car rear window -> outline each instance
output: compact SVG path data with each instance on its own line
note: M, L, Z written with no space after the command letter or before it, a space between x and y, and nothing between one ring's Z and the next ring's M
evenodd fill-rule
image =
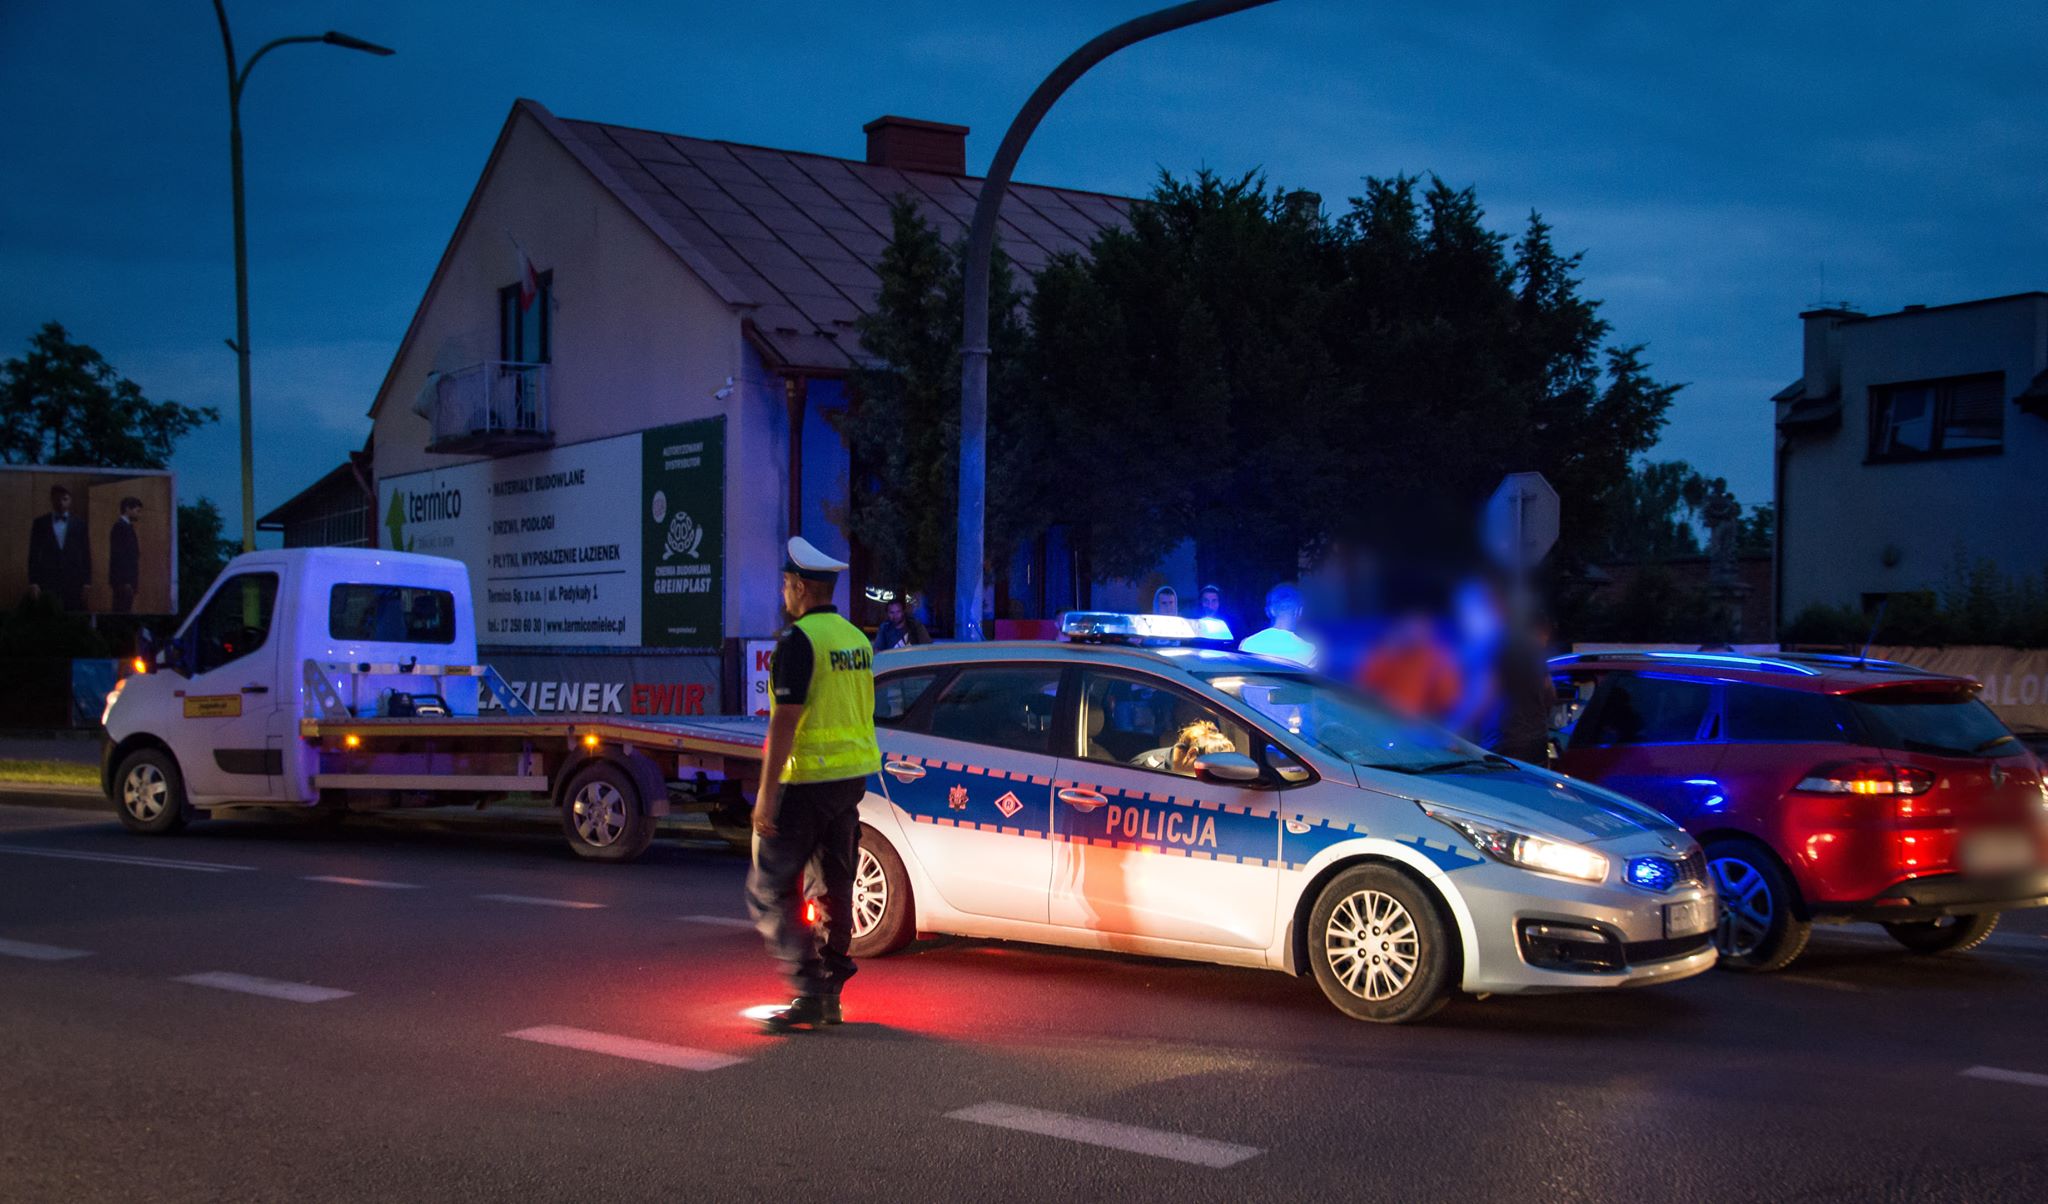
M2026 748L1984 703L1973 697L1958 695L1936 695L1907 691L1881 691L1852 697L1852 706L1863 723L1871 743L1879 747L1949 756L2005 757L2026 755Z
M1768 743L1805 742L1852 742L1840 702L1828 695L1804 691L1731 683L1724 687L1726 739L1733 742Z
M344 640L447 645L456 641L455 601L450 591L398 585L359 583L336 584L330 592L329 625L330 637Z
M1617 674L1610 676L1594 706L1590 727L1583 724L1573 737L1573 745L1617 745L1694 742L1712 700L1712 686L1704 682L1652 675Z

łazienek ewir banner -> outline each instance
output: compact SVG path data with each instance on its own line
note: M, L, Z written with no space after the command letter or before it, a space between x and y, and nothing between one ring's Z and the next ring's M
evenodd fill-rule
M382 546L461 560L469 569L481 645L565 648L660 647L714 651L722 643L724 542L724 418L712 418L522 455L391 477L379 482Z

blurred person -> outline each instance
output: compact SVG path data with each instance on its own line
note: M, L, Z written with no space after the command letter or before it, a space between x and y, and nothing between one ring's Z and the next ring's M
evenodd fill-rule
M1266 613L1271 625L1245 638L1239 645L1239 651L1290 661L1308 668L1316 668L1319 655L1316 646L1297 632L1304 612L1302 597L1297 587L1291 583L1280 583L1269 589L1266 601Z
M873 641L873 650L878 653L895 649L932 643L931 638L926 628L914 615L909 614L902 599L896 597L886 604L884 621L879 627Z
M1234 640L1237 634L1237 623L1223 608L1222 592L1220 586L1212 583L1202 586L1199 592L1197 608L1193 616L1197 621L1210 620L1220 623L1230 632L1230 638Z
M1179 615L1177 591L1170 585L1163 585L1155 591L1152 607L1152 613L1162 615Z
M35 599L49 593L69 612L85 611L85 588L91 581L91 556L89 536L82 523L72 512L72 496L67 487L56 485L49 490L50 512L36 517L31 524L28 545L29 598Z
M143 504L137 497L127 496L120 500L118 516L109 531L109 541L107 578L112 594L111 612L118 614L131 614L139 585L140 551L136 526L142 514Z
M1527 622L1513 626L1501 646L1496 667L1499 701L1496 741L1486 746L1500 755L1546 767L1551 759L1550 729L1558 695L1548 662L1553 631L1548 616L1538 609Z
M1426 613L1414 612L1392 623L1364 655L1355 678L1356 684L1402 715L1441 723L1452 716L1460 700L1461 685L1455 657L1437 622Z

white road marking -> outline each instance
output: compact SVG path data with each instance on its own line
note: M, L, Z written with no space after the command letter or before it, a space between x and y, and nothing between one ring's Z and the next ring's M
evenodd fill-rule
M66 960L91 956L90 951L79 950L0 938L0 955L35 960L53 961Z
M697 1071L711 1071L739 1064L747 1059L710 1051L559 1025L544 1025L506 1033L510 1038L652 1063L678 1069Z
M303 877L304 881L378 889L397 890L423 889L422 885L409 883L344 876L316 875Z
M176 977L173 981L193 985L210 987L303 1003L318 1003L349 997L355 993L349 991L301 983L276 980L230 972L209 972Z
M0 852L24 855L161 868L179 869L211 873L238 871L254 871L257 867L219 863L166 859L134 855L95 853L0 844Z
M2020 1071L1984 1066L1975 1066L1960 1072L1962 1076L1985 1080L2048 1088L2048 1074Z
M990 1102L947 1113L946 1118L1021 1131L1214 1168L1227 1168L1264 1152L1258 1148L1131 1125L994 1102Z
M570 909L600 909L606 907L604 903L568 900L513 894L480 894L474 897L482 900L514 904L552 907Z
M752 930L756 927L752 921L737 917L701 914L679 916L678 919L689 922L713 926Z

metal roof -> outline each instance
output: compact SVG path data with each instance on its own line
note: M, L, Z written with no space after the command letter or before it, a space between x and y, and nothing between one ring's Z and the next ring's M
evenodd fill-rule
M945 243L962 239L979 194L981 179L888 167L853 160L548 116L552 128L603 183L650 223L693 266L708 265L714 288L742 307L758 341L784 366L838 372L867 357L854 329L855 319L875 308L879 287L877 268L891 235L890 204L899 195L910 196ZM999 246L1025 275L1039 271L1059 252L1085 252L1099 233L1125 223L1131 199L1092 192L1014 183L1002 203Z

